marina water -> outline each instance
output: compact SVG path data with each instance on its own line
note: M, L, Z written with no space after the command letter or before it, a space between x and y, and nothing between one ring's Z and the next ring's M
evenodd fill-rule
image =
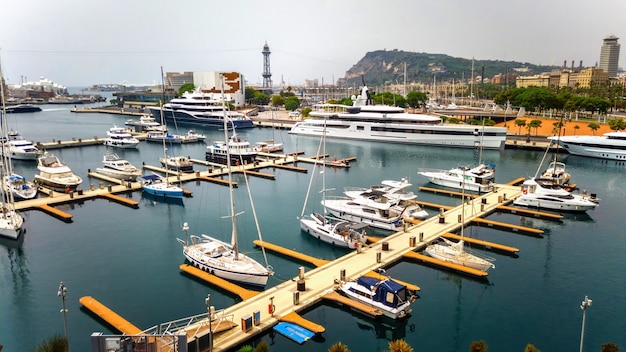
M518 256L488 253L497 259L487 281L477 281L452 272L404 261L386 269L386 274L422 287L409 319L401 322L376 321L331 304L322 304L303 313L306 318L326 327L324 335L300 346L280 335L266 334L260 338L269 342L271 350L324 351L340 340L353 351L384 351L391 339L403 338L417 351L467 351L471 342L483 340L491 351L521 351L530 342L543 351L571 351L579 348L582 318L581 302L587 294L593 301L586 314L585 351L599 351L601 344L612 342L626 349L626 278L622 264L626 247L625 228L626 164L571 156L564 159L575 183L602 198L598 208L585 214L568 214L559 222L495 213L488 219L544 229L545 235L539 238L477 226L467 227L465 235L520 248ZM181 225L189 222L190 234L210 234L228 240L230 236L227 187L205 182L191 182L183 185L194 194L180 203L167 203L144 198L139 191L128 195L141 203L136 210L101 198L57 207L73 215L73 223L65 223L37 210L23 212L27 231L19 242L4 240L0 241L0 342L6 351L29 351L50 336L64 333L61 300L56 291L61 280L67 286L68 330L72 351L89 351L91 332L113 333L107 325L80 306L79 297L92 296L143 330L171 320L206 312L205 299L208 293L217 310L239 302L239 298L181 273L178 267L185 261L177 237L185 238ZM332 158L357 157L349 169L327 169L326 186L339 195L345 186L371 186L385 179L408 177L419 200L448 205L459 205L459 198L418 191L417 187L429 184L415 173L419 167L444 168L475 163L474 150L329 140L325 148ZM264 240L320 258L334 259L348 252L323 243L300 231L298 220L311 174L282 170L263 169L276 175L276 181L251 177L249 181ZM43 142L102 136L114 124L123 125L127 117L103 114L79 114L70 112L71 106L49 106L39 113L9 115L9 127L20 131L28 140ZM496 182L504 183L519 177L533 177L544 153L524 150L484 151L483 160L497 165ZM87 171L100 167L105 146L51 150L84 179L82 189L104 182L87 176ZM306 155L316 154L319 139L289 135L286 131L258 128L239 132L253 143L273 138L285 143L285 152L304 151ZM240 248L262 261L262 253L251 244L257 236L243 176L236 174L238 210L246 212L240 218ZM142 142L137 150L116 151L136 166L157 164L164 151L160 144ZM268 287L296 278L301 263L268 252L268 259L277 274L269 280ZM205 143L171 146L167 153L204 159ZM15 161L15 171L31 179L37 171L35 163ZM207 143L224 138L222 131L200 130L208 135ZM265 315L266 307L257 307ZM187 128L177 126L182 134ZM438 210L428 209L435 216Z

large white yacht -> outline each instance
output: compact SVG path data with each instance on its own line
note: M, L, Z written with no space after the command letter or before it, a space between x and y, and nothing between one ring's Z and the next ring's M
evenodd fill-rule
M622 161L626 161L626 132L622 131L604 133L602 136L590 136L586 135L576 136L553 136L547 138L557 143L571 154L576 155L599 158Z
M32 142L28 141L18 132L13 130L8 133L8 138L3 149L5 156L9 157L13 160L35 160L44 153L36 147Z
M504 149L506 137L506 127L476 126L465 124L444 124L440 117L431 115L406 113L403 108L385 105L370 105L369 91L366 85L359 96L352 97L353 106L337 104L321 104L315 105L310 118L295 124L290 131L291 134L319 137L325 129L327 138L348 139L393 143L430 145L454 147L473 148L478 144L487 149Z
M227 123L230 129L232 127L238 129L255 127L252 120L245 114L234 111L229 111L223 112L222 101L214 98L211 94L202 92L199 88L191 92L186 92L179 98L175 98L161 107L149 107L150 111L155 119L163 124L162 117L168 122L174 122L178 124L185 124L211 128L223 128L223 118L225 114L228 119Z

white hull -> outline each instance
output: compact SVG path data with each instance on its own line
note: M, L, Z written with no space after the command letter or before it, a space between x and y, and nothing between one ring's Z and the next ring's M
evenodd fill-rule
M351 231L345 230L345 232L338 230L338 223L332 223L328 221L324 223L315 218L316 214L312 214L311 216L300 219L300 226L303 231L316 238L322 241L338 247L356 249L359 243L365 243L366 241L365 236L355 231Z
M135 172L129 172L116 170L108 168L97 168L96 171L97 173L113 178L121 180L130 181L134 181L137 177L141 176L141 171Z
M364 287L353 281L343 282L339 285L339 290L348 297L354 300L379 310L387 317L393 319L399 319L404 318L409 315L412 311L410 307L411 303L414 299L414 295L412 298L406 297L406 301L402 302L399 302L397 306L392 306L386 305L373 299L375 295L375 291L372 291L370 287ZM392 295L392 293L388 293L388 295Z
M249 257L241 253L238 254L238 260L235 260L234 253L229 245L221 241L205 236L201 239L197 237L193 236L198 240L188 246L184 241L178 239L183 246L183 254L190 263L193 266L204 271L227 280L255 286L264 287L267 282L271 272Z
M522 196L514 201L515 206L516 205L537 208L542 209L555 210L571 212L584 212L595 208L597 204L590 202L586 202L574 204L568 204L561 201L552 201L543 199L531 198Z
M455 179L446 178L446 171L442 171L438 172L419 172L419 174L427 178L432 183L440 186L452 188L457 189L462 189L463 185L462 181ZM479 184L472 182L465 182L465 189L469 191L479 192L480 193L489 192L492 188L492 186L487 184Z
M321 137L326 123L326 138L347 139L377 142L442 146L451 147L474 148L477 142L482 142L484 149L503 149L506 138L506 128L491 127L495 135L486 135L478 138L474 133L480 130L476 127L469 125L427 125L375 123L326 120L311 118L295 124L289 133L299 135ZM378 131L382 128L386 128L390 131Z
M106 139L104 143L105 146L118 148L123 149L137 148L139 141L133 138L135 140L126 140L110 139Z
M16 199L21 199L25 200L34 198L37 193L37 187L33 182L27 181L21 176L14 174L5 177L4 186L6 191L11 192Z
M24 152L13 150L8 150L10 151L4 153L8 156L13 160L35 160L40 156L43 154L39 151L35 152Z
M548 137L549 140L555 141L571 154L582 156L621 161L626 161L626 132L610 132L600 136L572 136Z
M513 201L515 205L545 209L572 212L583 212L593 209L598 206L598 199L592 194L591 198L585 195L576 195L567 191L561 186L549 180L535 179L534 178L525 181L522 186L522 193L518 198Z
M494 264L486 260L464 251L460 246L464 246L462 242L453 245L433 244L428 246L425 251L428 255L436 259L455 264L464 266L482 271L486 271L491 268L495 268Z
M21 216L16 210L10 209L5 213L0 215L0 236L5 237L11 239L18 239L22 232L23 220Z
M341 219L349 221L362 223L374 227L386 230L397 231L402 229L404 217L410 218L413 210L417 211L420 208L416 206L410 206L406 209L402 208L396 208L393 212L395 215L384 217L380 212L374 213L364 210L362 205L354 204L350 198L327 198L322 205L334 216ZM417 214L421 214L428 215L425 211L421 211Z

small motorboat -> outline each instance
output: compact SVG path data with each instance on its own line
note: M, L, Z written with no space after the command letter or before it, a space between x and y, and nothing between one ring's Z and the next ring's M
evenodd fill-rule
M103 167L95 169L98 173L117 179L129 181L135 181L142 173L142 171L134 166L128 161L120 158L117 154L111 153L106 153L103 158Z

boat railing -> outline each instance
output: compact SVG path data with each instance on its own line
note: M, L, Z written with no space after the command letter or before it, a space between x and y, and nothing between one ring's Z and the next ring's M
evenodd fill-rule
M441 172L447 172L447 170L431 168L418 168L418 173L421 172L436 172L434 173Z

